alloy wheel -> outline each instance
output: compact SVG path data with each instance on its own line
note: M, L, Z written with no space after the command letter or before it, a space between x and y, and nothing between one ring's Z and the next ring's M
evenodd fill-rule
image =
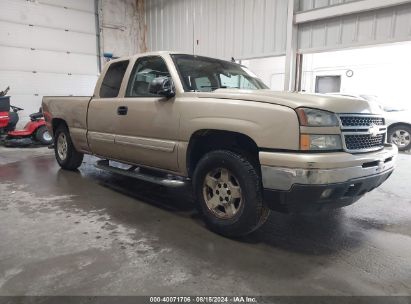
M399 147L402 148L402 147L406 147L410 144L411 140L411 134L405 130L396 130L391 136L391 141Z
M67 139L66 135L64 133L60 133L57 140L57 151L58 155L61 160L65 160L67 157L67 152L68 148Z
M206 205L213 215L221 219L231 219L238 213L243 203L242 193L240 185L234 174L226 168L219 168L209 172L205 177L203 187L203 194Z

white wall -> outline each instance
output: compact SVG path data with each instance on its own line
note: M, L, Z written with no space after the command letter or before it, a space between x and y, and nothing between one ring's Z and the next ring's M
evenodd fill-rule
M383 102L399 104L409 107L411 106L411 89L410 84L411 62L411 43L399 43L397 44L341 51L312 54L308 54L304 55L303 66L302 89L308 92L315 92L315 76L326 75L342 75L341 92L355 94L366 94L378 96ZM352 70L355 74L351 77L347 77L346 70Z
M263 82L273 90L282 91L284 87L285 67L285 56L281 56L279 57L273 57L256 59L242 60L241 63L246 66L252 71L260 78L264 81Z

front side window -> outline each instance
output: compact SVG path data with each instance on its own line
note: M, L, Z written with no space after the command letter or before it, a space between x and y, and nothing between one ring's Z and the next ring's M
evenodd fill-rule
M100 88L100 98L114 98L118 96L124 75L128 67L129 61L121 61L119 62L111 63L106 73Z
M210 92L222 88L248 89L250 90L269 89L261 80L245 67L238 64L226 61L199 56L185 55L172 55L172 57L182 80L183 86L185 91L190 92L196 91L199 92Z
M171 77L165 62L161 57L155 56L150 57L145 57L138 59L133 68L128 85L126 92L126 97L158 97L158 95L149 92L149 86L153 79L160 77Z

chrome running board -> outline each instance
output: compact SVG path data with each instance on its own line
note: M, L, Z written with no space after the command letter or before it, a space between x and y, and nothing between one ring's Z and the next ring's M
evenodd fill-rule
M167 187L175 188L182 187L186 186L189 180L185 178L168 174L161 174L165 176L152 175L140 172L140 168L133 166L128 167L130 168L125 169L118 167L111 166L109 160L98 160L94 166L99 169L113 173L133 178L152 183L161 185Z

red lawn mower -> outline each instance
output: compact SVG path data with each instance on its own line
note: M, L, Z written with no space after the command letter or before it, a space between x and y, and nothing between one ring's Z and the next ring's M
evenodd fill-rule
M35 145L52 145L53 140L46 126L46 125L41 108L37 113L30 114L30 120L22 130L16 130L16 126L19 120L18 112L24 109L10 105L10 97L6 95L10 89L9 87L5 90L0 92L0 140L5 146L12 147L25 147Z

